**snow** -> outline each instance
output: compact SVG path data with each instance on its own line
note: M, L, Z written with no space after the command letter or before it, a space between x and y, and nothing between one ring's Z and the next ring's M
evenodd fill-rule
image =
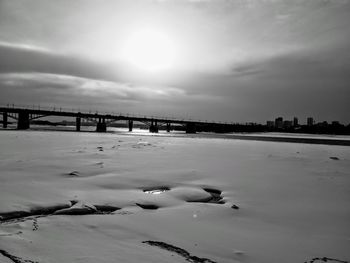
M350 223L350 147L343 146L238 140L223 138L202 138L198 136L150 136L146 134L114 133L99 134L83 132L28 131L0 130L0 209L0 249L24 260L44 262L186 262L185 258L175 252L150 245L142 241L159 241L186 250L192 255L218 262L270 263L275 262L306 262L316 257L326 257L349 261ZM211 196L205 189L216 189L222 191L223 203L206 203ZM12 262L8 258L0 254L0 262ZM153 205L155 209L143 209L140 205ZM231 205L237 205L240 209L232 209Z

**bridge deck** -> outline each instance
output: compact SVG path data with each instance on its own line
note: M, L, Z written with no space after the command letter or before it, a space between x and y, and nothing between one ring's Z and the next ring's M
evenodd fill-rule
M98 113L76 112L72 111L50 110L37 109L25 108L0 107L0 112L13 113L17 114L21 112L25 112L32 115L52 116L73 117L77 117L89 119L99 119L99 118L107 120L127 120L143 122L153 122L179 124L192 124L221 125L229 125L231 124L216 122L197 121L189 120L182 120L173 118L151 117L143 116L145 117L126 115L128 114L108 114Z

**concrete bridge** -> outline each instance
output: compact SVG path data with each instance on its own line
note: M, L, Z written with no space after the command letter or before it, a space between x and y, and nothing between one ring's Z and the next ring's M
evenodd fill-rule
M2 115L2 120L3 128L7 128L9 123L9 118L13 119L17 121L17 129L22 130L29 129L31 120L37 119L50 116L72 117L76 119L75 123L76 125L76 131L81 131L82 118L96 123L96 132L107 132L107 124L121 120L126 120L130 132L132 131L134 122L140 122L146 124L151 132L156 134L161 126L165 127L167 132L170 132L173 124L184 126L185 133L195 133L198 131L227 132L232 130L232 124L211 122L197 121L174 119L165 118L132 116L120 114L108 114L70 111L58 109L59 110L53 109L52 110L46 109L40 109L16 107L0 107L0 112Z

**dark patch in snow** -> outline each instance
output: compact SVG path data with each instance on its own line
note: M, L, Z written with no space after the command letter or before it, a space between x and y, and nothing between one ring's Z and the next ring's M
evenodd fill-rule
M136 205L144 209L149 210L155 210L159 208L159 206L152 204L144 204L136 203Z
M59 205L44 207L40 207L32 208L29 212L27 211L16 211L4 213L0 213L0 222L6 221L14 219L19 219L31 216L37 216L48 215L53 213L58 210L68 208L72 206L68 204L59 204Z
M337 157L331 156L333 157L329 157L330 159L335 160L339 160L339 158Z
M103 205L83 204L74 204L69 208L56 211L55 212L54 214L59 215L79 215L98 214L110 214L117 210L121 209L120 208L115 206L109 205Z
M195 202L208 203L223 204L226 202L222 199L224 198L221 196L222 191L217 189L209 188L204 188L202 189L211 195L211 196L206 198L194 200L189 200L186 202Z
M109 205L95 205L96 209L97 209L97 213L104 214L109 214L121 209L121 208L115 206Z
M168 244L164 242L154 241L145 241L141 242L152 246L156 246L160 248L164 249L168 251L176 253L181 256L185 258L188 262L197 263L217 263L207 258L202 258L195 256L192 255L187 251L181 248L177 247L173 245Z
M34 218L33 221L33 226L32 230L35 231L37 231L39 227L37 220L37 218Z
M0 223L10 222L17 221L15 222L22 221L33 219L33 231L38 230L37 218L42 217L53 215L76 215L99 214L110 214L121 208L109 205L95 205L83 204L79 206L77 200L71 200L69 204L61 204L53 206L32 208L29 212L25 211L17 211L5 213L0 213Z
M212 200L212 196L210 196L205 198L199 199L187 200L187 202L192 203L197 203L195 202L200 203L208 203Z
M238 209L240 208L236 205L234 204L230 207L233 209L239 210Z
M38 261L34 261L26 259L26 260L23 259L19 257L13 255L4 250L1 250L0 248L0 254L7 258L16 263L39 263Z
M324 262L333 262L346 263L350 263L347 261L345 261L333 258L324 257L320 258L321 257L318 257L314 258L309 261L305 261L305 263L309 263Z
M76 200L70 200L71 206L72 206L78 203L80 201Z
M203 190L211 194L214 194L220 196L222 192L221 190L209 188L203 188Z
M47 215L52 213L58 210L68 208L72 205L72 201L71 204L60 204L52 206L44 207L37 207L30 210L30 214L33 215Z
M24 211L12 211L14 212L1 213L0 216L0 222L7 220L19 218L26 217L32 215L28 212Z
M73 171L67 174L65 174L66 176L73 177L79 177L80 175L79 171Z
M104 151L103 147L101 146L100 146L96 148L100 151Z

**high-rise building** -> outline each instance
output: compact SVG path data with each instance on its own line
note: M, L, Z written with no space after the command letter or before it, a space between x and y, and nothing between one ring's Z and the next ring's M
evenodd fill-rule
M298 123L298 119L299 118L295 117L293 119L293 126L295 127L299 125Z
M293 126L293 122L288 120L285 120L283 123L283 128L288 129L292 127Z
M268 128L274 128L275 124L275 122L273 121L267 121L266 124Z
M281 117L279 117L275 119L275 127L281 129L283 128L283 118Z
M314 124L314 119L312 117L308 117L307 120L307 125L309 126L313 126Z

